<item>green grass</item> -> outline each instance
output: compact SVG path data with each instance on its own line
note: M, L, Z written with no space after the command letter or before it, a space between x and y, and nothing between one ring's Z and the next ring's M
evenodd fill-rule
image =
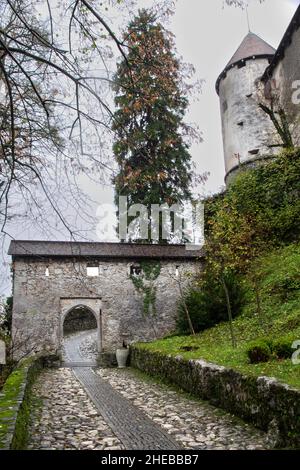
M0 448L2 448L4 444L6 436L9 426L9 420L13 417L15 413L14 409L17 405L17 401L21 388L23 382L25 377L25 367L20 367L11 374L6 381L1 392L0 401Z
M40 403L33 396L31 390L36 377L41 368L41 361L28 358L23 360L18 366L8 377L1 391L0 398L0 449L5 446L8 432L14 418L16 418L13 439L11 443L11 449L15 450L26 449L28 438L28 429L31 417L32 409L37 409ZM18 400L20 396L21 389L26 383L26 387L22 402L18 409Z
M258 317L254 291L253 291L249 276L244 278L244 283L246 291L246 303L241 315L234 320L234 330L238 345L234 350L231 345L229 326L226 322L204 331L194 337L190 336L174 336L148 343L140 343L140 347L167 354L180 355L187 359L203 359L229 367L233 368L250 375L265 375L275 377L279 380L295 387L300 387L300 365L294 365L291 360L278 360L274 359L266 363L250 364L247 355L248 344L256 339L268 337L274 339L284 337L291 341L300 340L300 244L293 244L277 250L261 258L253 270L259 282L260 296L262 308L262 325ZM190 345L194 350L188 351L181 349Z

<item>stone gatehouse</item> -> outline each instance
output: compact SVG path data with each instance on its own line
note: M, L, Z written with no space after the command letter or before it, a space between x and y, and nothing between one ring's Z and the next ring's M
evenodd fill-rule
M188 274L193 275L202 266L202 255L200 251L189 250L183 245L141 245L135 244L39 241L12 241L8 252L12 256L13 286L13 334L28 347L55 353L60 353L63 337L63 324L69 313L76 307L85 307L95 316L97 327L97 345L99 353L110 353L122 345L123 341L150 340L156 337L161 337L171 332L175 327L176 305L180 295L179 282L182 288L189 280ZM144 314L142 294L132 282L132 274L139 276L140 263L147 261L159 264L159 274L153 283L155 287L156 316Z

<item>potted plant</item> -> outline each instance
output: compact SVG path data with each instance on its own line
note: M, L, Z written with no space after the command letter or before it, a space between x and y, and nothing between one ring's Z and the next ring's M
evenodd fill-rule
M127 361L129 353L129 349L126 344L124 340L123 343L122 347L117 349L116 351L116 355L117 363L119 368L125 368L126 366Z

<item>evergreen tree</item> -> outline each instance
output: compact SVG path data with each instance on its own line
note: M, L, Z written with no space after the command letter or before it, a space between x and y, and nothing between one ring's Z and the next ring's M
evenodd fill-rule
M116 205L120 195L127 196L129 205L141 203L148 207L152 204L179 204L191 199L190 187L192 178L191 157L183 135L185 128L183 120L188 103L185 92L184 73L178 60L175 55L173 38L155 18L153 14L146 10L141 10L138 15L130 24L125 38L128 48L127 58L122 60L118 65L115 81L115 100L116 108L113 127L116 135L113 149L119 172L114 179Z

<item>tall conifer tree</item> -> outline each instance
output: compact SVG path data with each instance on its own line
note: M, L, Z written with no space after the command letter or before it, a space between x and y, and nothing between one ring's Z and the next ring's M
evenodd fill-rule
M152 204L167 204L182 203L192 198L190 188L192 177L191 156L183 136L184 123L183 119L188 103L184 90L184 77L179 60L175 57L173 37L155 18L151 12L143 10L130 23L125 38L128 48L127 60L123 59L118 65L115 80L115 100L116 108L114 119L115 142L113 150L118 167L118 173L114 179L116 204L120 195L127 196L129 205L141 203L148 207Z

